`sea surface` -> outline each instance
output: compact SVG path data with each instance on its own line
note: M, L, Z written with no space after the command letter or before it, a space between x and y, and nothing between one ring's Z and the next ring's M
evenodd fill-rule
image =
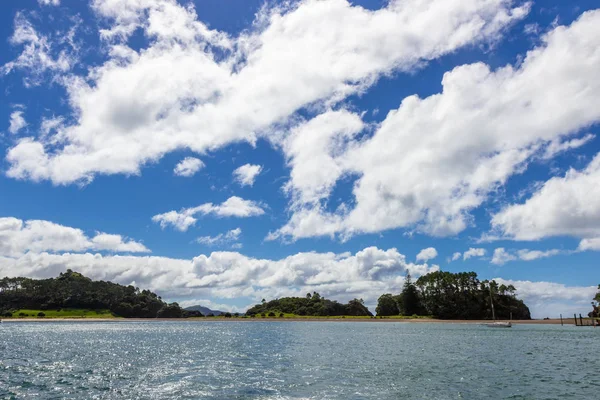
M494 329L476 325L419 323L332 322L86 322L0 323L0 399L371 399L600 399L600 329L554 325L518 325L510 329Z

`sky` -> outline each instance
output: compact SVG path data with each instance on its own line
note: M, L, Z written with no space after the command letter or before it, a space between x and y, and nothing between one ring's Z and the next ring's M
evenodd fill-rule
M513 284L536 318L588 312L600 278L600 13L597 1L444 0L278 1L233 0L25 0L0 2L0 87L4 95L0 107L0 276L52 277L69 268L91 277L151 289L169 301L239 312L261 300L313 292L344 302L361 297L373 312L380 294L400 292L407 272L416 278L431 271L475 271L479 277Z

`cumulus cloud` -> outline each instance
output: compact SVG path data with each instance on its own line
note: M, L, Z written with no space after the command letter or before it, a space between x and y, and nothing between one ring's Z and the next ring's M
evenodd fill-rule
M308 292L316 291L329 298L344 302L356 297L362 297L368 305L374 305L381 293L400 293L407 270L416 277L438 269L424 264L414 264L406 262L406 257L394 249L383 250L375 247L369 247L352 254L318 253L314 252L300 253L276 260L251 258L236 252L214 252L209 255L201 255L190 260L147 256L127 256L92 254L66 254L30 253L14 257L0 256L0 276L26 276L38 278L54 277L68 268L78 271L94 279L108 280L126 285L130 284L155 291L165 299L176 300L185 305L200 304L206 305L243 298L250 304L264 298L273 298L294 295L303 296ZM550 305L562 302L584 302L589 306L589 300L595 293L595 287L569 287L561 284L546 282L514 281L496 278L499 283L512 284L517 288L517 292L532 308L534 317L546 316L546 311L559 312ZM210 299L210 303L195 299Z
M504 248L496 248L494 251L493 256L491 262L492 264L501 265L502 265L509 261L512 261L517 259L517 257L509 252Z
M258 165L246 164L239 167L233 171L233 176L235 181L239 183L242 186L253 186L255 180L262 170L262 166Z
M590 308L589 303L597 291L597 287L593 286L568 286L559 283L539 281L538 282L518 280L509 280L501 278L494 278L498 283L507 285L512 284L517 290L516 294L520 298L528 305L534 318L541 318L546 317L557 318L562 313L564 317L571 316L576 312L582 313Z
M60 0L38 0L38 2L40 5L47 6L49 5L56 6L60 5Z
M421 261L426 262L437 257L438 253L436 249L432 247L427 248L423 249L417 254L416 259L417 261Z
M465 251L463 255L463 260L466 260L473 257L481 257L485 256L486 252L487 251L483 248L469 248L469 250Z
M226 233L222 233L215 236L203 236L196 239L197 242L204 245L211 246L227 244L229 243L238 241L240 237L242 232L241 228L238 227L232 230L227 231Z
M451 258L451 261L455 261L461 258L462 254L461 252L457 252L453 253L453 254Z
M53 144L35 137L20 141L9 152L7 159L10 164L8 175L16 179L50 180L56 184L91 181L97 174L139 174L145 164L159 159L167 153L185 148L201 154L241 140L253 144L262 136L275 140L278 135L271 127L289 122L298 111L308 106L335 104L373 84L380 76L396 71L411 71L428 61L475 42L494 42L507 27L527 15L529 4L514 8L509 0L426 0L391 1L381 10L368 10L344 0L319 1L307 0L262 9L253 28L235 37L210 29L198 19L193 6L184 6L173 0L93 0L92 9L106 27L100 33L109 48L109 59L83 76L71 75L63 81L76 118ZM127 39L137 28L148 39L149 45L140 51L127 46ZM53 60L47 66L67 70L71 64L67 60Z
M98 232L92 237L87 236L82 230L42 220L31 220L25 221L11 217L2 217L0 221L0 256L19 257L27 253L54 252L60 252L64 251L79 252L89 250L138 253L143 252L151 252L142 244L125 238L120 235Z
M542 36L542 45L530 51L518 66L508 65L493 71L483 63L459 66L444 75L442 92L423 99L415 95L405 98L398 109L391 111L369 139L350 140L360 128L360 121L351 119L349 112L329 111L309 123L331 119L317 125L324 133L318 144L310 142L318 161L322 156L331 167L311 173L304 171L307 162L292 164L297 152L292 144L288 146L293 169L291 182L287 187L293 190L290 221L271 236L298 238L340 234L342 238L358 233L367 233L402 227L437 236L454 235L473 223L470 210L478 207L511 176L524 170L531 160L581 144L589 140L573 138L582 129L600 120L599 98L600 84L597 74L600 64L600 11L589 11L569 26L560 26ZM353 202L342 203L335 212L329 212L330 188L343 176L357 177L353 187Z
M153 216L152 221L160 224L161 228L165 228L171 226L180 231L187 231L189 227L195 224L197 220L196 215L213 215L217 217L237 217L242 218L264 215L264 210L259 203L251 200L247 200L233 195L221 204L205 203L196 207L184 208L179 211L171 211Z
M524 203L509 205L493 216L491 223L493 230L499 236L516 240L537 240L554 236L573 236L583 239L580 245L580 250L590 250L599 249L594 244L600 236L600 204L597 200L600 196L600 154L597 154L584 170L579 171L572 169L568 171L564 177L554 177L549 180Z
M415 277L436 270L436 266L408 263L405 257L395 249L382 250L375 247L369 247L352 254L319 253L313 252L299 253L277 260L251 258L236 252L214 252L209 255L200 255L190 260L140 256L103 256L99 254L64 254L30 253L16 257L0 257L0 276L14 276L47 277L54 276L68 268L78 271L94 279L108 280L124 284L131 284L156 291L165 298L190 299L206 298L219 299L247 298L255 301L264 298L273 298L288 295L302 295L314 291L341 301L347 301L355 297L362 297L370 304L374 304L381 293L400 291L407 271Z
M178 176L190 177L197 173L201 169L206 165L199 159L192 157L185 157L182 161L178 163L174 169L174 174Z
M23 116L23 111L21 110L17 110L12 112L10 116L9 127L8 129L11 134L15 134L17 133L22 129L27 126L27 123Z

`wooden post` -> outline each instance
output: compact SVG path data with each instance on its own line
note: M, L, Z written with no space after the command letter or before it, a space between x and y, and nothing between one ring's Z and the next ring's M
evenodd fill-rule
M561 326L563 326L563 321L562 314L560 314Z
M576 313L575 315L574 313L575 326L578 326L577 319Z
M579 314L580 324L580 326L583 326L582 316L583 315Z

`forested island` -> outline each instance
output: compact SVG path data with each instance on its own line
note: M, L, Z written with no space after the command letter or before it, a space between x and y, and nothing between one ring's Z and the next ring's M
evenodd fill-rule
M180 318L202 316L200 312L183 310L177 303L166 304L161 298L151 291L104 281L94 281L77 272L67 270L56 278L42 279L34 279L21 277L0 279L0 315L4 317L33 316L43 317L47 314L59 312L64 309L91 310L103 311L100 315L109 315L128 318ZM40 310L33 315L27 314L18 310Z
M346 304L342 304L336 301L327 299L321 296L316 291L312 294L308 293L305 297L286 297L273 300L268 302L263 299L261 303L254 306L246 311L246 315L252 317L257 315L266 316L283 316L287 314L302 316L371 316L373 315L364 304L363 299L354 299Z
M379 298L376 310L378 316L410 315L427 315L441 319L492 319L492 301L497 319L508 319L527 320L531 319L530 311L523 301L516 298L516 287L509 285L499 284L495 281L479 281L475 272L468 272L454 273L438 271L421 276L414 284L409 274L407 275L402 293L396 295L390 294L384 294Z

